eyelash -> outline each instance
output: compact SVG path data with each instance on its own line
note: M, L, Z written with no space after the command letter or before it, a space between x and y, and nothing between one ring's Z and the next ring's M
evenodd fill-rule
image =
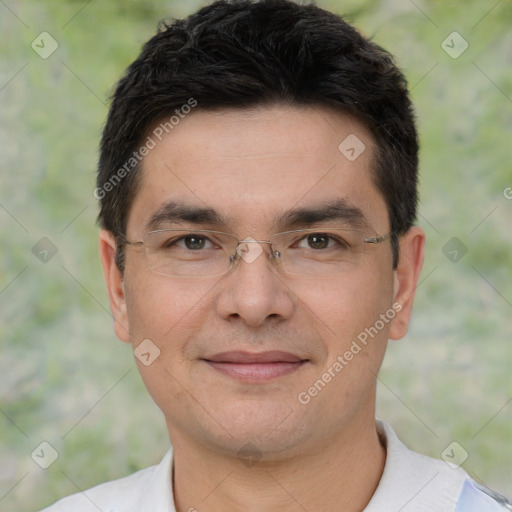
M343 239L335 236L331 234L323 232L311 232L296 240L291 243L290 247L296 246L302 242L307 241L309 237L314 236L328 237L328 245L324 249L332 248L332 242L343 248L349 248L350 244ZM181 242L185 242L186 238L196 235L193 233L189 234L175 239L166 240L164 244L162 245L162 249L167 249L171 247L177 246ZM206 241L214 246L219 245L206 236L198 234L197 233L196 237ZM183 248L187 247L179 246Z

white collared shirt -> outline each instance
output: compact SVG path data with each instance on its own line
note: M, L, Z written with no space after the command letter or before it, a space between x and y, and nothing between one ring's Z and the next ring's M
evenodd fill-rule
M434 459L409 450L397 437L392 428L385 422L378 420L377 425L380 438L385 443L387 455L383 474L375 493L363 512L500 512L512 510L512 506L498 495L486 490L472 480L462 468L452 468L446 462ZM127 477L102 484L65 498L40 512L122 512L176 512L174 502L172 484L172 449L170 449L159 464L139 471Z

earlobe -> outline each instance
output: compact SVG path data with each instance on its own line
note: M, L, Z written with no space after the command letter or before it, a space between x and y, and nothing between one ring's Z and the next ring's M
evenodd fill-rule
M120 271L116 264L116 243L114 237L110 231L102 230L99 236L99 249L100 257L109 298L110 307L114 321L114 330L118 338L125 342L129 342L129 328L126 305L123 274Z
M393 304L399 304L401 308L391 323L389 334L389 338L397 340L403 337L407 333L411 316L415 292L423 263L424 257L425 233L423 229L415 226L402 236L400 242L400 254L399 263L394 274L394 289Z

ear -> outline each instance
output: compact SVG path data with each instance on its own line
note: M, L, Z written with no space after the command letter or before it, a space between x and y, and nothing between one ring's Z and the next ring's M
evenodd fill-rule
M390 327L389 338L396 340L400 339L407 333L410 320L415 292L422 267L424 259L425 233L422 228L414 226L407 231L400 239L400 250L399 263L395 271L394 280L394 304L398 303L401 305L401 309L392 321Z
M99 237L99 251L109 298L110 306L114 321L114 329L115 333L119 339L125 342L129 342L129 327L124 289L123 275L118 268L115 260L117 251L116 244L113 234L109 231L105 230L101 230Z

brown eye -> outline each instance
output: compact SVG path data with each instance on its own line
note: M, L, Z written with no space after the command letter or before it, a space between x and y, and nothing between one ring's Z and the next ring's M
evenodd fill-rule
M297 243L297 247L303 250L310 250L321 252L324 250L329 250L329 252L345 250L350 248L351 244L346 240L342 238L337 234L334 234L322 232L317 232L315 233L311 233L301 239Z
M308 236L307 241L310 248L315 249L326 249L329 245L330 238L328 235L320 233L316 233Z
M202 236L198 235L189 235L183 238L183 240L185 245L187 249L194 250L196 250L203 249L206 243L206 238Z

